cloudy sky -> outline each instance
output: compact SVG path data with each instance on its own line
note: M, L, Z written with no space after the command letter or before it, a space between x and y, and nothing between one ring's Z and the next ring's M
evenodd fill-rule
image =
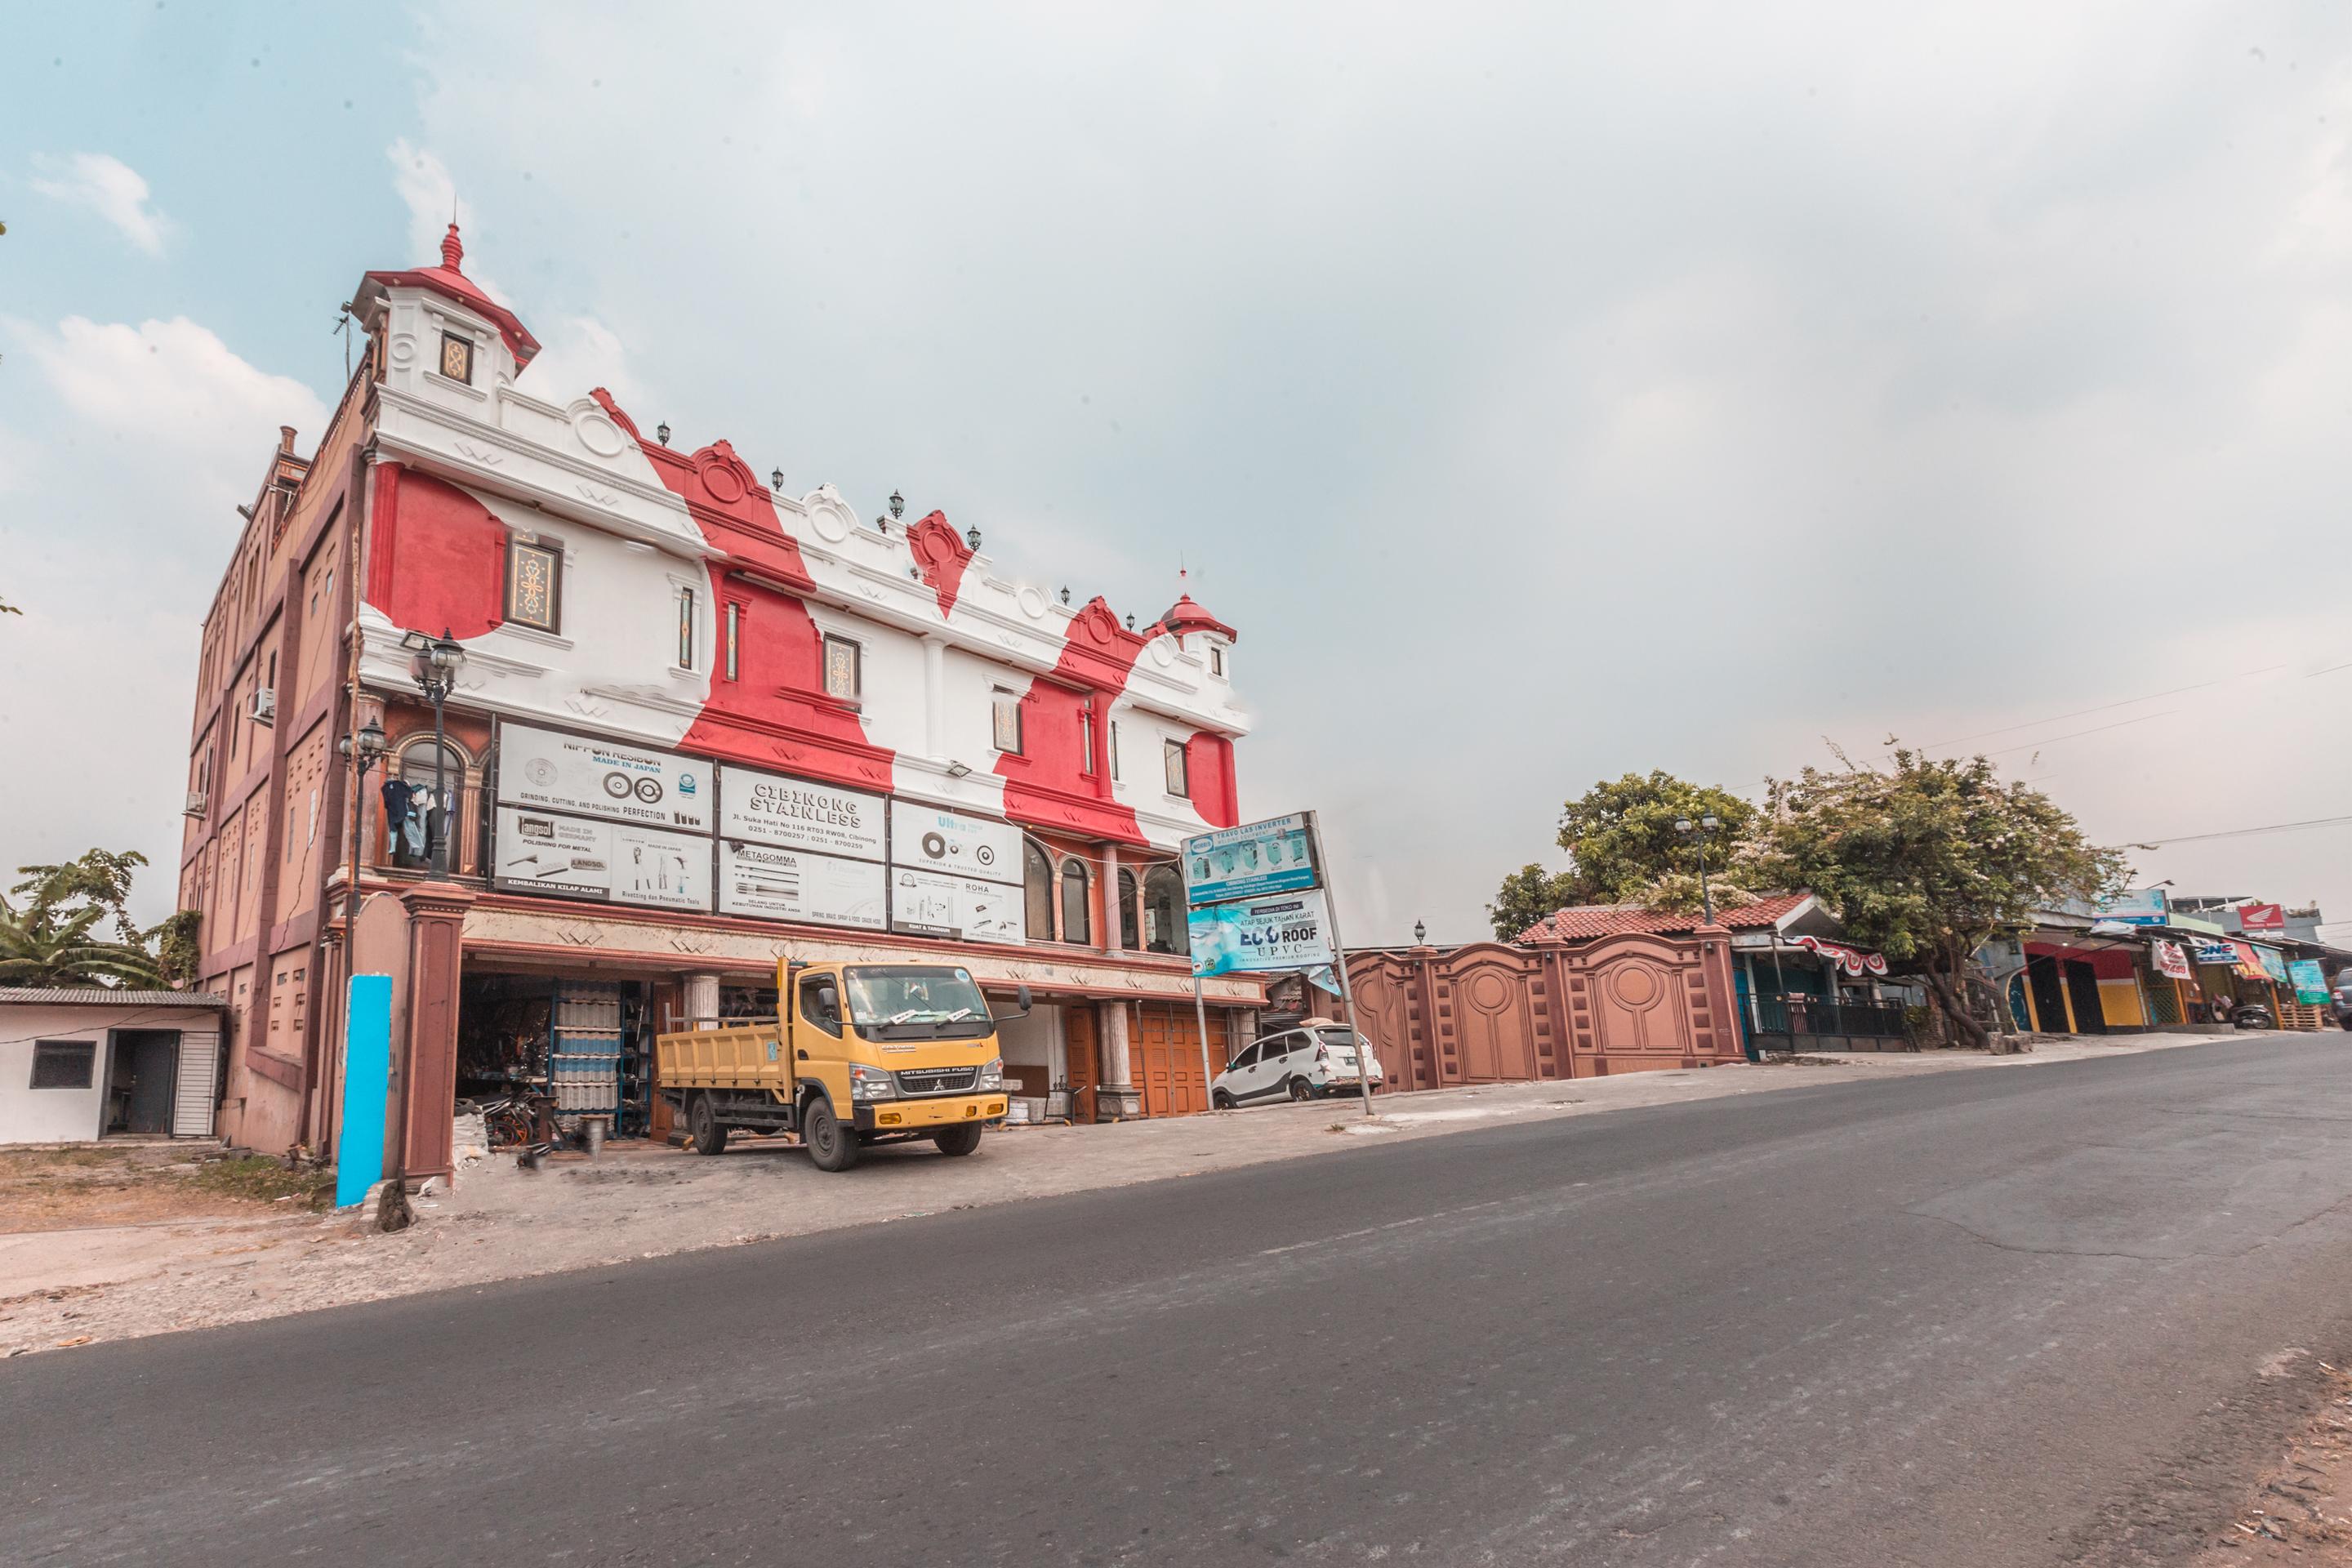
M2117 843L2352 815L2352 561L2345 528L2352 388L2352 9L2328 0L1893 7L1866 5L821 7L605 5L245 8L163 3L49 9L0 66L0 590L25 615L0 618L0 867L114 845L175 860L198 626L280 422L314 437L344 378L335 315L364 268L426 262L454 203L468 258L550 345L531 380L604 384L694 447L722 436L798 491L829 480L868 512L892 489L983 532L1014 573L1156 616L1188 567L1196 595L1243 632L1234 673L1259 724L1240 755L1244 811L1324 810L1353 941L1475 937L1498 877L1551 848L1559 804L1599 777L1659 766L1738 789L1889 737L1992 754ZM2136 857L2182 889L2324 900L2352 938L2352 826L2188 842Z

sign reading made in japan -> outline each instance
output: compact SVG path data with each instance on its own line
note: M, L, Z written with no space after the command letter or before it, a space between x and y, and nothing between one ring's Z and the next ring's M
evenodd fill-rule
M1322 886L1312 855L1308 818L1303 813L1192 837L1185 841L1182 858L1188 902L1196 906L1312 889Z
M562 733L520 724L500 724L498 800L502 803L709 835L711 825L709 764L673 753Z

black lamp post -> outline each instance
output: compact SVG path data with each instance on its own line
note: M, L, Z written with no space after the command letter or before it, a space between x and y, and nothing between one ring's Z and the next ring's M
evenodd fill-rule
M1699 868L1702 886L1703 924L1714 924L1706 857L1706 838L1721 827L1720 819L1711 815L1701 816L1696 827L1690 818L1678 819L1675 825L1675 831L1682 836L1695 838L1697 847Z
M403 641L413 652L411 670L421 692L433 706L435 720L435 801L426 819L430 868L436 878L448 874L446 837L448 814L446 777L445 704L467 655L446 628L441 637L433 640L413 631Z
M359 885L362 814L366 775L387 750L386 733L377 720L371 718L353 734L338 739L338 752L355 766L352 803L346 943L350 939L350 931L359 910L360 892Z

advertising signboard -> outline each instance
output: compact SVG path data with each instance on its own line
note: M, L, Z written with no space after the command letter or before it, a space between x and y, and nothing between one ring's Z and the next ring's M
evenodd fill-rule
M2286 963L2282 953L2269 947L2258 947L2254 949L2263 972L2273 981L2282 984L2287 984L2289 977Z
M709 839L629 824L601 822L500 805L495 820L494 881L500 889L652 907L709 910Z
M2167 976L2180 979L2193 979L2192 970L2186 954L2179 944L2164 940L2151 942L2152 955L2158 971Z
M2212 965L2237 965L2240 961L2239 946L2225 940L2200 940L2196 944L2196 962L2200 964Z
M719 769L719 834L723 837L857 859L881 861L885 855L885 798L877 795L726 764Z
M2237 907L2235 912L2239 915L2242 930L2250 933L2270 931L2284 931L2285 922L2283 905L2274 903L2249 903Z
M1024 890L1006 883L896 867L890 870L890 927L895 931L976 941L1018 942L1024 941Z
M1307 815L1296 814L1192 837L1184 841L1182 862L1189 904L1198 906L1317 889L1323 885L1313 858Z
M890 802L891 865L956 878L1017 885L1022 881L1021 831L1013 825L903 800Z
M667 752L570 735L520 724L500 724L497 799L502 803L706 834L711 826L710 780L708 763Z
M2161 886L2148 889L2127 890L2102 902L2097 910L2099 919L2131 924L2167 924L2169 917L2168 890Z
M1324 898L1318 889L1301 894L1222 903L1192 909L1189 925L1194 973L1202 976L1244 972L1305 970L1332 963L1335 958Z
M886 890L887 868L876 861L853 860L722 837L719 842L719 908L723 913L875 930L887 927Z
M2319 961L2312 959L2294 960L2289 964L2297 1003L2304 1005L2326 1005L2331 1000L2330 991Z

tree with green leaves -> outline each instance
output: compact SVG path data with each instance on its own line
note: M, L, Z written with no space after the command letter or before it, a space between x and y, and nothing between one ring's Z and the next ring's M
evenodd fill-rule
M1574 879L1570 873L1553 873L1534 862L1504 878L1496 900L1486 907L1497 941L1510 942L1534 923L1567 905L1579 902Z
M189 977L173 968L193 969L187 916L176 916L152 931L142 931L128 914L128 900L134 872L148 863L141 854L92 849L72 862L19 867L23 879L0 900L0 985L38 987L107 985L160 988ZM169 965L156 949L165 936L177 936L179 948ZM111 921L111 938L102 926Z
M1554 874L1533 863L1507 877L1487 910L1499 940L1509 941L1535 921L1566 905L1641 902L1696 911L1699 909L1699 843L1675 825L1715 816L1721 826L1706 839L1707 864L1718 907L1750 901L1741 884L1754 885L1738 868L1749 845L1759 808L1720 787L1697 785L1661 770L1600 782L1564 805L1556 842L1570 855L1570 869Z
M1760 867L1781 886L1809 888L1838 913L1853 940L1881 952L1901 972L1918 975L1958 1039L1997 1049L1996 1038L1965 1001L1972 956L1989 939L2026 930L2039 910L2106 897L2125 887L2131 869L2118 852L2089 844L2074 819L2040 791L2000 780L1987 759L1938 759L1898 746L1887 770L1856 766L1840 752L1835 769L1805 768L1794 780L1770 782Z

